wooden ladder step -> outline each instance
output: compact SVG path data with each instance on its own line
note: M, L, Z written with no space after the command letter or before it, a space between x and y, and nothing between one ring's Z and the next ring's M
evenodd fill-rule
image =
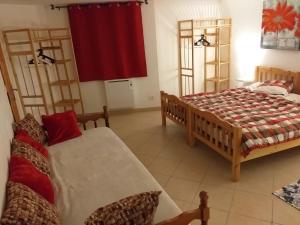
M80 99L72 99L74 100L70 99L64 99L66 100L61 100L55 103L54 105L57 107L71 106L72 105L80 102Z
M76 83L76 80L57 80L59 81L55 81L50 84L53 86L64 85L68 85L74 83Z

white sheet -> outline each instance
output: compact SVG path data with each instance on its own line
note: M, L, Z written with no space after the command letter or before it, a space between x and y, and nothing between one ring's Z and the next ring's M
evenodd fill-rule
M296 103L300 103L300 95L292 93L287 94L289 95L283 96L283 97L288 100Z
M57 203L59 211L61 212L61 221L63 225L83 225L84 220L95 210L100 207L128 196L142 192L154 190L163 190L163 192L160 196L160 201L155 218L155 223L178 215L181 211L157 182L141 163L121 140L108 128L102 127L85 131L82 136L53 146L49 147L52 167L56 184L59 190Z
M13 117L10 106L3 80L2 78L1 71L0 72L0 126L1 124L0 131L0 218L5 204L6 185L8 176L8 163L10 156L10 146L11 140L13 137L13 128L12 130Z

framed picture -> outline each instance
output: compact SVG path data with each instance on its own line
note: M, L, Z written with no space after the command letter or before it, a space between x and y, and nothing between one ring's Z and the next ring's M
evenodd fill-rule
M262 30L261 39L261 48L274 49L300 50L300 0L263 0Z

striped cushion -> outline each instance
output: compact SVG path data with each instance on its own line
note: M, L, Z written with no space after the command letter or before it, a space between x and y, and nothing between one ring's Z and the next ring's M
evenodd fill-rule
M46 139L46 135L42 127L35 119L32 114L26 114L24 118L15 124L16 130L17 132L22 131L24 131L35 140L39 142L40 143L45 143Z
M12 144L12 155L15 155L26 159L32 163L38 170L50 176L50 168L49 163L45 156L44 156L33 148L33 147L28 144L23 142L16 139L13 139Z
M36 225L58 225L59 221L57 211L55 207L49 203L43 198L28 187L19 183L16 183L9 181L7 185L6 207L1 218L0 223L2 225L21 225L25 224Z
M132 225L152 225L155 212L159 202L160 191L154 191L150 192L147 192L128 197L121 200L100 208L95 211L90 217L85 220L85 225Z

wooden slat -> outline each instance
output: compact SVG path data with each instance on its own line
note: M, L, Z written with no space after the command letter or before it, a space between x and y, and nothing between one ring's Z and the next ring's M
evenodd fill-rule
M30 42L28 41L20 41L18 42L9 42L8 45L22 45L25 44L23 45L30 44Z
M73 100L68 99L64 99L64 100L59 101L53 104L57 107L61 107L70 106L79 102L80 102L80 99L71 99Z
M33 51L26 51L12 52L10 50L9 54L12 56L16 56L29 55L33 55L32 52Z
M76 80L56 80L58 81L51 82L52 87L53 86L62 85L68 85L74 83L76 83Z
M24 107L45 107L45 104L24 104Z

